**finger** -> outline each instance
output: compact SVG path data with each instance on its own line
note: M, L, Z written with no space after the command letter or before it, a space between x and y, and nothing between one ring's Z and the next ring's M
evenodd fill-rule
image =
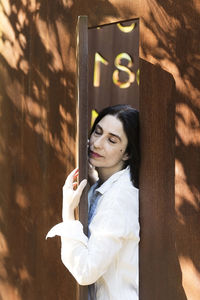
M74 169L76 170L75 173L75 175L79 173L79 169L78 168Z
M88 138L87 144L87 148L89 151L90 145L90 140Z
M76 190L78 184L79 183L75 182L73 184L73 189Z
M76 173L77 173L78 169L79 168L75 168L68 176L65 182L65 185L72 187L73 185L73 178Z
M79 173L79 170L74 174L73 179L74 180L78 177Z
M87 179L83 179L85 180L82 180L78 187L76 191L77 195L80 196L82 194L83 190L87 184Z
M89 161L88 164L89 169L93 169L93 166Z

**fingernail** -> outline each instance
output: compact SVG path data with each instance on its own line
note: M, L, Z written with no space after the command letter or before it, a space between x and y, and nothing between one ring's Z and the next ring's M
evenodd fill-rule
M74 179L78 177L79 174L77 173L76 175L75 173L73 177Z

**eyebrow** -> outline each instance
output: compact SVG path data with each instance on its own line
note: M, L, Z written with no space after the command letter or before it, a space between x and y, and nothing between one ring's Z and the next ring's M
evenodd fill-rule
M117 134L111 133L109 132L108 134L117 138L121 141L121 140L120 136L116 135ZM98 123L96 126L97 129L97 127L103 131L103 129Z

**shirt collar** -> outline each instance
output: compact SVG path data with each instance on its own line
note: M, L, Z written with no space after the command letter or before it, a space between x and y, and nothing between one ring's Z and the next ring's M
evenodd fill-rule
M110 187L115 181L117 181L120 176L124 173L129 171L130 169L130 168L128 165L126 168L115 173L106 180L100 187L96 189L96 192L99 192L100 194L104 194Z

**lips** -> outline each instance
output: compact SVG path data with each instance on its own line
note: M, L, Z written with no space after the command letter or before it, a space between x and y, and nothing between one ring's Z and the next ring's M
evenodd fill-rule
M97 153L90 150L90 156L93 158L98 158L103 157Z

